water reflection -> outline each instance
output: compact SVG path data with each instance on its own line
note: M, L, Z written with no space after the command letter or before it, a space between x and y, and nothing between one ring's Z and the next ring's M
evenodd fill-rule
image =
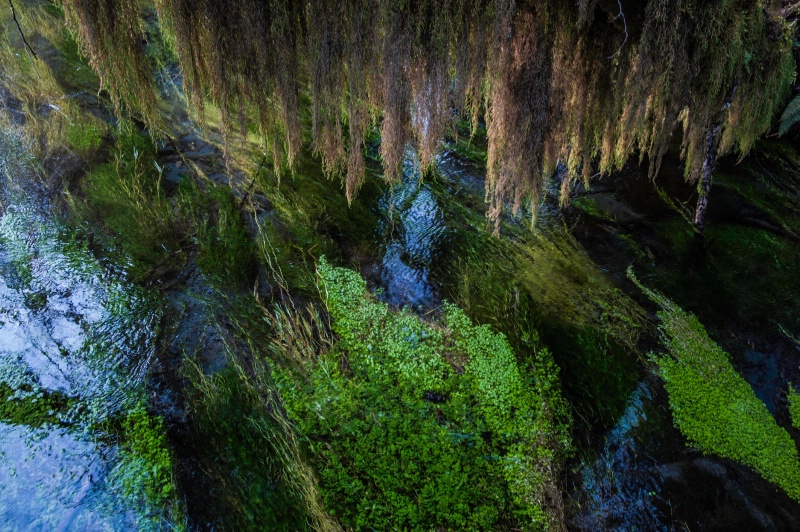
M393 306L409 306L419 309L428 309L437 304L438 300L435 288L430 278L432 262L435 258L436 248L442 244L446 226L436 198L429 186L421 181L419 173L413 162L413 154L407 153L404 162L403 181L388 191L380 201L380 211L384 215L379 228L384 240L384 250L381 267L381 284L384 289L383 299Z
M69 234L44 207L34 208L23 195L16 194L0 217L0 393L0 398L22 407L0 410L3 416L0 426L0 521L7 530L117 530L138 528L142 516L106 478L115 467L117 450L112 438L98 430L101 422L129 409L141 397L145 372L154 353L154 330L160 316L146 294L126 285L121 277L105 270L85 247L69 239ZM61 399L51 404L47 398L56 396Z
M133 512L113 500L108 490L102 488L107 462L94 442L80 439L65 429L35 429L23 426L0 423L0 519L4 530L73 530L90 531L135 529L136 521Z
M648 423L648 408L652 406L653 398L647 383L642 381L630 396L626 409L613 429L607 433L603 448L593 461L584 461L581 467L582 485L580 511L575 517L571 525L582 530L667 530L664 517L656 504L658 495L661 491L661 480L655 469L656 463L648 454L648 450L642 446L636 433Z

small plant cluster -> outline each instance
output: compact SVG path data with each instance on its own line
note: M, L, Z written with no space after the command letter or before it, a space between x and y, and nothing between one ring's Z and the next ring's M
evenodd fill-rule
M164 523L171 523L180 528L183 511L173 477L173 462L162 417L148 414L145 402L140 402L128 411L121 422L119 438L119 450L118 461L111 473L111 483L120 493L124 500L133 507L142 509L143 521L138 524L143 529L159 529Z
M0 382L0 421L33 427L38 427L49 424L59 424L64 413L69 410L71 403L69 398L58 392L51 392L25 385L15 389L4 382Z
M800 462L795 444L788 432L779 425L750 386L736 371L725 352L709 338L707 332L694 315L683 310L661 294L645 289L647 295L662 307L659 313L662 341L669 352L662 356L654 356L669 396L669 401L675 423L691 444L706 453L714 454L731 459L753 468L796 500L800 500Z
M327 506L343 525L354 528L428 530L435 528L484 530L525 524L545 527L549 519L543 495L553 465L569 442L549 416L548 402L558 395L556 367L546 363L548 352L538 352L540 372L523 370L505 337L486 326L474 326L462 310L446 303L438 322L427 322L406 310L396 312L367 292L365 280L352 270L333 267L322 257L318 267L320 289L339 341L309 364L304 352L305 371L274 370L275 377L287 410L302 436L319 474L322 496ZM558 440L560 445L544 444Z

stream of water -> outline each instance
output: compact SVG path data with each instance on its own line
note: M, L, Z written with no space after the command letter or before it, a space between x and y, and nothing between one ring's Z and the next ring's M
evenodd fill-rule
M154 352L154 338L160 310L144 292L126 283L122 270L114 271L100 264L84 244L69 240L69 233L48 210L46 203L33 204L36 194L10 186L21 176L3 175L5 209L0 214L0 389L13 391L1 399L24 407L19 410L5 410L0 423L0 524L1 530L116 530L141 528L142 511L123 489L128 467L118 459L119 452L114 436L103 431L103 423L133 407L140 398L147 369ZM37 403L46 405L43 410L36 410ZM0 166L0 174L10 166Z

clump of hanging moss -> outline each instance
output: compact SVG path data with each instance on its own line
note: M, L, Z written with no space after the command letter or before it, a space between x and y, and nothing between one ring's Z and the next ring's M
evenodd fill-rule
M661 356L654 356L669 396L669 401L675 423L691 444L704 452L731 459L753 468L796 500L800 500L800 462L795 444L786 430L780 427L750 386L736 371L725 352L709 338L707 333L695 316L684 311L662 295L641 287L663 309L658 313L663 342L668 352Z
M26 40L34 42L39 52L36 56L27 48L10 16L0 24L0 61L4 66L0 76L0 86L10 95L11 121L18 123L28 136L32 153L43 166L50 166L57 176L64 162L63 157L65 151L70 151L85 159L96 151L105 133L105 125L98 119L88 114L81 107L76 94L69 94L73 89L91 91L96 89L96 75L75 50L73 55L69 47L76 48L76 42L66 33L63 18L46 7L20 3L17 14L26 32ZM18 121L20 116L13 111L23 111L24 120ZM4 112L0 117L5 123ZM3 128L12 127L8 123Z
M322 258L319 263L320 289L338 338L321 351L297 348L299 333L283 338L283 355L295 363L275 372L284 404L301 434L318 473L323 499L333 514L347 527L384 529L447 528L486 529L532 523L542 527L554 518L550 505L558 505L553 476L568 445L565 407L560 398L556 368L545 349L540 349L531 368L520 366L505 337L486 326L476 326L455 306L446 304L437 323L425 322L407 311L394 312L367 292L364 280L354 271L333 267Z
M87 57L91 65L99 74L102 85L109 89L112 100L119 111L125 104L140 112L149 125L154 126L158 123L158 100L153 72L143 42L140 3L135 0L115 0L111 2L98 2L83 0L70 0L62 3L68 25L77 37L83 55Z
M772 2L652 0L623 6L613 2L550 0L546 2L491 1L421 2L346 0L334 3L314 0L302 4L284 0L158 0L155 7L165 34L174 48L193 107L202 113L207 99L219 110L225 133L247 132L255 123L278 171L293 164L303 145L303 116L310 116L312 147L322 157L325 174L345 175L346 197L351 200L365 177L364 140L370 124L380 120L382 161L387 178L399 179L406 144L412 143L423 170L428 168L454 118L467 117L475 130L483 110L488 136L487 187L491 218L498 221L507 201L517 210L525 199L538 199L546 176L561 162L568 172L564 192L575 179L619 168L634 152L649 157L655 175L675 129L681 129L687 178L696 179L706 163L733 151L746 153L784 107L795 74L792 53L793 26ZM132 0L64 1L68 22L116 101L136 102L146 116L155 116L157 99L138 2ZM310 112L304 112L303 90L310 94Z

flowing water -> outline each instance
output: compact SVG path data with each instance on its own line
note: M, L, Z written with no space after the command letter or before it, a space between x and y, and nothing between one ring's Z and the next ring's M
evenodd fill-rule
M0 399L21 408L0 409L0 528L4 530L115 530L140 528L144 512L124 486L131 480L130 462L121 460L114 434L107 431L104 424L135 406L142 396L144 379L154 350L159 311L151 297L126 282L123 269L111 269L99 263L84 243L76 242L49 211L46 202L37 201L36 191L15 188L12 184L23 176L4 174L3 210L0 214L0 392ZM11 171L11 164L0 165L0 173Z
M382 250L380 269L380 283L385 301L396 307L407 306L420 310L428 310L438 303L437 291L430 277L437 247L445 244L445 221L436 197L428 185L423 182L413 160L413 154L408 152L404 161L404 176L402 182L388 190L379 201L379 209L382 214L378 229Z

